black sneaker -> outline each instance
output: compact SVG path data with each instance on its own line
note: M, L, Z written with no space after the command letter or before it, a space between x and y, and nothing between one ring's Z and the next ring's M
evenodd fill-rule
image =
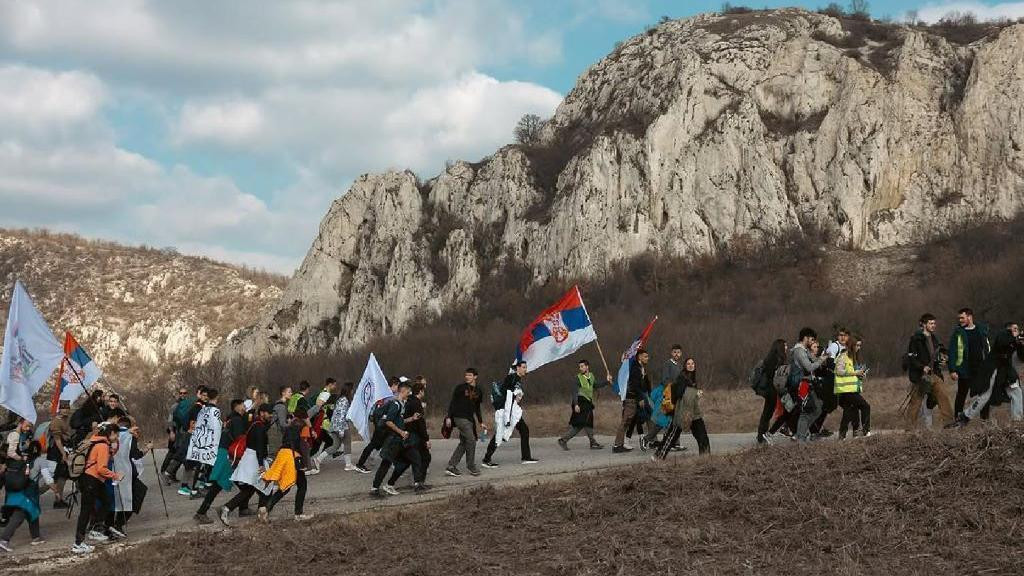
M560 438L557 441L558 445L565 451L569 451L569 450L566 439Z
M243 508L245 509L239 509L238 512L238 516L241 517L248 517L255 516L256 514L257 513L248 508Z
M469 471L468 471L470 475L475 477L481 475L480 471L476 469L469 469Z
M461 476L461 472L455 467L448 467L445 471L446 476L455 477Z
M615 453L627 453L632 451L632 448L628 448L624 446L620 445L618 446L613 446L612 450L614 454Z
M370 497L377 499L384 499L386 496L382 493L380 489L376 488L372 489L371 488L370 494L369 492Z
M206 514L200 514L196 513L193 518L196 522L201 525L208 525L213 523L213 520L209 518Z
M955 417L954 421L944 426L944 429L948 429L959 428L966 426L970 421L962 412Z
M590 449L593 450L601 450L605 447L599 443L595 442L594 442L590 444Z
M430 487L424 484L420 483L415 483L413 489L414 493L423 493L429 491Z
M498 464L486 460L481 462L481 465L485 467L486 468L499 468Z

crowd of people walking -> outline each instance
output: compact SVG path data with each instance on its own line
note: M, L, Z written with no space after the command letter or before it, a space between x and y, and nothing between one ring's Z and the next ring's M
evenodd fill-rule
M368 416L372 431L358 455L353 453L351 410L356 384L327 378L319 391L306 382L278 387L275 400L257 386L227 404L226 416L220 412L221 393L212 387L180 387L168 411L166 453L156 473L164 484L177 487L176 495L199 501L194 514L195 523L233 525L235 517L253 516L266 522L285 498L293 496L293 518L301 522L313 517L304 510L308 481L329 461L338 459L346 472L368 475L370 497L383 498L399 494L398 481L410 470L413 494L429 491L428 472L432 462L432 440L426 417L427 378L392 378L389 396L374 404ZM138 424L118 395L95 389L73 411L65 401L43 431L22 418L3 438L3 505L0 551L12 551L12 536L27 523L31 545L43 544L41 493L51 492L53 509L78 508L72 552L93 552L95 544L126 538L131 517L141 511L149 487L140 479L153 443L142 441ZM785 339L775 340L749 375L749 385L764 402L757 423L756 443L767 446L785 438L805 442L834 436L825 422L839 408L838 439L871 436L871 406L862 392L870 371L863 357L865 342L857 333L839 326L823 346L815 330L803 327L791 348ZM1014 321L994 333L975 323L972 310L963 308L947 347L940 343L935 315L923 314L902 358L910 387L902 409L909 429L937 409L947 428L962 427L977 419L988 420L991 407L1008 402L1013 421L1024 417L1019 375L1024 361L1024 341ZM696 358L684 356L682 345L674 345L656 371L651 369L651 353L643 347L636 351L621 398L621 414L611 449L616 454L633 452L632 438L655 461L687 449L679 442L683 433L692 435L700 455L712 451L701 405L704 392ZM519 360L502 380L482 387L477 369L468 366L442 414L440 436L458 441L442 472L446 477L481 476L481 468L498 468L497 451L515 432L520 436L520 463L535 464L530 433L522 407L528 364ZM604 450L595 433L597 391L615 384L614 376L596 377L586 359L577 360L566 432L555 441L563 451L582 433L590 450ZM493 431L485 425L484 401L494 410ZM946 391L946 372L956 391L952 403ZM477 443L487 443L482 459L477 463ZM225 492L233 494L216 508L217 499Z

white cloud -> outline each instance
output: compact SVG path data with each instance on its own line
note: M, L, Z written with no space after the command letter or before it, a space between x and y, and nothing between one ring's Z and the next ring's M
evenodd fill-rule
M485 68L544 65L562 59L561 32L554 26L540 30L521 13L522 6L500 0L298 0L253 4L246 0L164 2L155 0L30 0L0 3L0 206L0 226L48 226L116 240L164 246L288 271L297 265L329 204L357 174L391 168L411 168L429 177L439 171L447 158L479 158L510 141L515 122L524 112L550 116L562 96L536 84L498 80L479 71ZM294 181L252 191L230 177L256 164L276 166ZM604 18L630 18L622 2L603 0L597 8ZM226 158L232 165L221 169L216 162Z
M931 23L937 22L945 16L951 13L973 13L980 20L992 20L1005 18L1014 19L1024 17L1024 2L1009 2L990 4L974 1L954 1L939 3L929 3L922 6L917 10L919 20Z
M234 146L244 145L250 142L260 134L264 122L263 113L258 103L240 99L235 99L222 102L203 104L187 102L181 112L176 139L178 143L201 142L207 141Z

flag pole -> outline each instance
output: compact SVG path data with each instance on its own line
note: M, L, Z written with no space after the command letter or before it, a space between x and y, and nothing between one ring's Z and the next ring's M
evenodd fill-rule
M612 375L597 336L596 327L594 333L595 337L594 341L598 351L600 358L608 376ZM575 287L580 300L580 302L586 312L586 306L582 298L582 293L577 283ZM593 327L593 320L589 316L589 311L587 311L587 316Z

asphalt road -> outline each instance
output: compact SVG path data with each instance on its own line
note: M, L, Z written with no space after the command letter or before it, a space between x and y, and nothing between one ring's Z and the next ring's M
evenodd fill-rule
M531 438L532 453L539 463L527 465L519 462L520 449L518 437L500 447L493 460L500 466L493 469L481 468L482 476L473 477L466 473L464 462L460 465L463 475L456 478L445 476L444 469L457 441L453 440L435 440L432 445L433 461L429 470L427 482L433 488L425 494L415 495L411 489L411 470L397 482L401 495L379 500L368 496L373 475L345 471L341 459L324 461L321 474L309 477L305 512L316 514L357 512L375 508L413 503L448 497L481 486L514 486L550 480L584 471L648 463L652 452L642 452L638 449L626 454L614 454L610 449L612 438L600 437L604 450L589 450L585 436L569 442L570 451L563 451L553 438ZM175 487L163 486L170 518L165 516L159 490L154 479L152 460L148 459L141 479L150 487L142 512L127 524L128 541L105 545L119 547L184 530L200 529L215 532L228 529L217 520L217 511L235 492L220 494L208 514L215 524L202 527L196 525L193 516L201 501L178 495ZM0 573L10 569L36 570L73 560L69 550L73 542L77 508L69 520L64 510L52 510L52 495L42 496L41 530L48 543L31 547L27 524L23 525L12 539L13 553L0 556ZM714 434L710 436L713 452L732 452L753 444L753 434ZM270 522L293 522L293 494L289 494L273 511ZM689 450L671 453L669 458L695 458L697 449L692 437L684 435L681 442ZM232 515L232 524L241 525L255 521L251 518L239 519ZM486 445L477 443L477 462L482 456ZM356 456L361 449L361 443L353 443ZM157 460L163 457L163 450L157 450Z

